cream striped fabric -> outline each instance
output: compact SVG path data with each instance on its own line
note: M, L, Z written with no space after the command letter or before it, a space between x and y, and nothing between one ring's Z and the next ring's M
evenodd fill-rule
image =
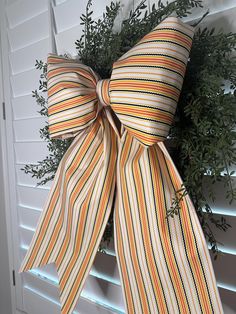
M102 80L89 68L78 62L53 55L48 56L48 82L49 128L51 137L61 138L75 136L74 140L60 163L46 204L38 222L37 227L29 248L19 270L21 272L50 263L55 263L59 278L61 313L72 314L91 267L101 239L115 198L114 223L115 246L126 310L128 314L223 313L214 273L205 239L193 205L188 195L180 203L180 213L173 218L166 216L176 192L181 188L182 181L162 141L167 137L172 122L182 85L194 33L194 29L175 17L168 17L114 64L111 79ZM122 124L120 129L117 117Z

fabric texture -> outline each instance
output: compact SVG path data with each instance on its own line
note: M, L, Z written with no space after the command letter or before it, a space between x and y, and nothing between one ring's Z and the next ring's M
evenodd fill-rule
M189 195L185 196L180 203L180 213L172 218L166 215L177 192L182 186L182 180L163 142L167 137L173 120L185 73L195 29L175 17L168 17L155 28L114 64L110 80L100 80L98 75L90 68L77 61L53 55L48 56L48 95L49 131L52 138L74 137L73 142L65 154L59 166L48 198L37 225L35 233L19 270L21 272L51 263L55 263L59 278L61 313L68 314L73 312L93 262L115 199L114 218L114 236L115 248L120 275L126 313L132 314L181 313L223 313L214 273L206 242L197 216ZM121 131L117 128L112 110L121 123Z

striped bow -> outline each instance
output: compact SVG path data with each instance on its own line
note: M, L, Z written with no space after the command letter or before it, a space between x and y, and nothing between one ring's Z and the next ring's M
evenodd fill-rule
M192 203L188 195L180 202L180 213L173 218L166 216L176 192L181 188L182 181L163 142L166 138L172 123L181 89L194 33L194 29L175 17L168 17L157 26L114 64L110 79L100 80L98 76L91 68L76 61L52 55L48 56L48 97L49 131L52 138L75 137L60 163L45 207L41 215L34 235L19 272L21 272L50 263L55 263L59 278L61 313L65 314L72 313L92 265L115 199L114 220L114 242L126 312L131 314L182 313L223 313L215 278L205 239ZM121 128L117 127L120 120Z

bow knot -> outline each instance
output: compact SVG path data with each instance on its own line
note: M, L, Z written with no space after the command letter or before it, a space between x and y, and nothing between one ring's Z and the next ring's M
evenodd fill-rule
M171 127L182 86L194 32L192 27L173 17L169 17L157 27L114 63L110 79L100 80L99 76L89 67L77 61L52 55L48 56L48 80L49 130L51 137L65 137L74 136L83 129L91 125L95 120L101 108L110 105L117 117L128 132L146 146L150 146L158 142L165 140Z
M110 79L102 79L104 80L99 80L97 83L96 90L99 102L104 107L110 106L110 102L109 87Z

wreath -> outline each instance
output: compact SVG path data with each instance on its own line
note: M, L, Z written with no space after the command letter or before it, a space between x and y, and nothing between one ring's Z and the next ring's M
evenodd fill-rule
M213 214L210 203L214 202L216 195L214 188L216 183L222 184L226 199L231 203L236 200L236 189L233 183L233 174L232 167L236 164L235 133L236 109L236 59L233 53L236 47L236 34L231 32L225 33L221 30L216 32L214 28L210 29L198 27L195 34L183 85L173 125L166 143L168 149L183 180L185 188L178 192L181 197L174 199L172 205L167 214L171 216L179 213L179 200L188 192L193 202L205 236L216 259L220 251L219 244L211 227L214 226L223 231L227 230L230 226L223 216ZM102 18L97 20L93 19L92 0L88 0L86 11L81 17L81 25L83 25L83 34L75 43L78 52L78 56L81 61L95 70L103 79L110 77L112 66L115 61L138 42L143 36L169 15L174 15L180 18L188 16L194 7L203 7L201 0L177 0L170 3L159 0L150 10L147 9L146 0L142 0L134 10L130 11L128 18L120 22L120 29L115 28L121 7L120 3L111 2L106 8ZM42 185L53 179L60 161L72 140L68 139L64 140L50 139L47 121L45 126L40 131L40 136L47 144L49 155L44 159L36 164L27 164L22 170L39 180L38 185ZM39 106L41 115L47 117L47 100L44 94L47 90L47 64L41 61L36 60L36 68L41 71L39 86L32 94ZM101 252L105 250L113 236L113 211L109 219L100 247ZM206 12L193 26L197 26L210 12Z

